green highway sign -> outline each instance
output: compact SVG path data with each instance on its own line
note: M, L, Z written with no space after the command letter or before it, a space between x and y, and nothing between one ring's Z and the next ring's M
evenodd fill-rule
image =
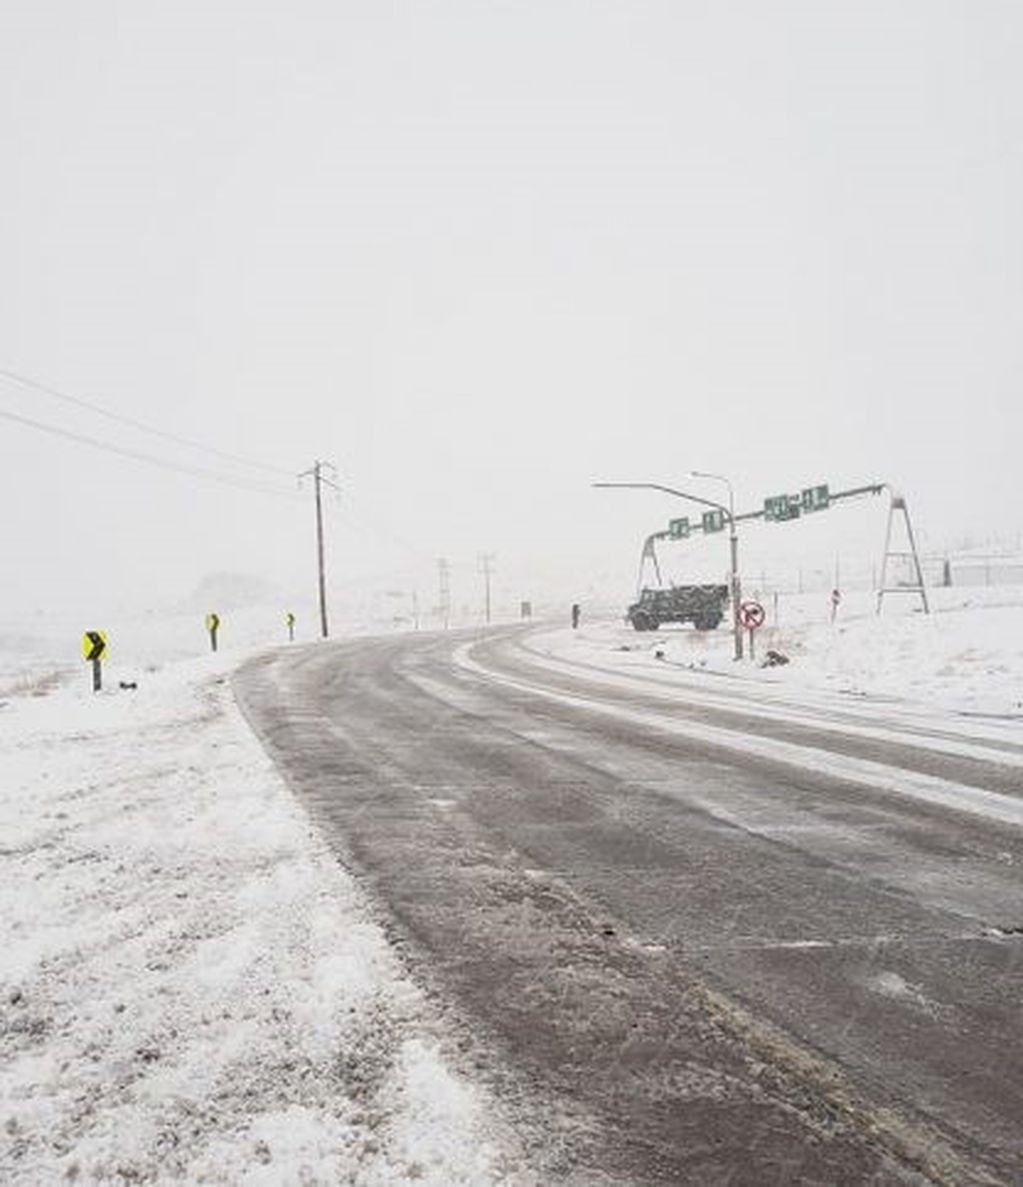
M724 511L715 509L713 510L705 511L702 516L702 530L706 533L722 531L724 527Z
M799 497L784 494L766 498L764 502L764 520L769 521L783 521L798 518L801 512L801 503Z
M812 512L827 509L830 502L829 489L826 484L803 489L801 493L801 504L803 512Z
M690 523L688 517L670 519L668 527L669 529L669 535L671 539L681 539L686 538L690 535L691 529Z

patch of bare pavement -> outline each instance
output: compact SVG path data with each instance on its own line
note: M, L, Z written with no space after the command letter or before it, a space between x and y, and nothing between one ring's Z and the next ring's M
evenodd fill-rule
M849 756L878 757L872 740L842 735L834 774L771 758L722 743L718 725L827 756L840 744L826 726L751 718L737 730L734 712L685 702L685 691L652 690L646 720L627 716L636 696L545 669L517 646L515 633L499 632L474 642L467 664L454 662L466 636L415 636L295 649L253 661L235 677L238 700L294 789L310 805L340 857L369 884L415 974L444 1002L465 1054L518 1118L542 1180L585 1183L978 1183L1023 1181L1023 961L1022 841L1018 827L847 778ZM888 743L882 759L892 772L919 770L922 752ZM986 779L985 770L948 755L947 778ZM990 783L1011 795L1012 776L991 760ZM941 776L942 759L927 753L927 770ZM679 734L668 728L676 716L689 723Z

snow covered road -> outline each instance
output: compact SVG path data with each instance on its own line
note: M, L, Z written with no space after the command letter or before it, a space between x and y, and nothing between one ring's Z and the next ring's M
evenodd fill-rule
M571 653L572 637L506 631L479 638L408 637L308 650L249 666L237 680L248 713L328 836L393 914L422 978L451 998L489 1044L510 1099L527 1110L530 1093L554 1119L544 1176L609 1174L614 1181L709 1182L748 1172L755 1182L928 1178L966 1182L1010 1178L1020 1156L1021 952L1015 930L1023 920L1019 739L1010 726L856 702L839 705L690 672L678 681L648 655Z

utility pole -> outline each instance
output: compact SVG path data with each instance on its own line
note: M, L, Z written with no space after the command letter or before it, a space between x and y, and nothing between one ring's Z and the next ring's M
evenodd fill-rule
M318 587L321 628L321 635L325 640L329 635L326 599L325 559L322 499L321 488L323 484L330 486L336 491L340 490L335 482L324 476L323 471L327 467L336 474L336 469L331 463L316 460L311 470L299 474L299 479L311 476L314 481L317 548Z
M439 586L439 610L443 623L444 630L449 629L450 615L450 566L447 558L438 558L437 563Z
M493 554L480 554L478 558L479 571L481 572L484 578L485 590L485 622L489 625L491 621L491 575L492 571L491 566L494 559Z

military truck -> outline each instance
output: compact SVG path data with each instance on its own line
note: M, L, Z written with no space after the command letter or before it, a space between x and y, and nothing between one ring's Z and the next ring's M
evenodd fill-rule
M626 613L626 619L637 631L656 630L662 623L677 622L691 622L698 631L715 630L723 620L728 598L728 586L724 584L704 584L700 585L673 585L665 589L643 588L638 601L630 605Z

